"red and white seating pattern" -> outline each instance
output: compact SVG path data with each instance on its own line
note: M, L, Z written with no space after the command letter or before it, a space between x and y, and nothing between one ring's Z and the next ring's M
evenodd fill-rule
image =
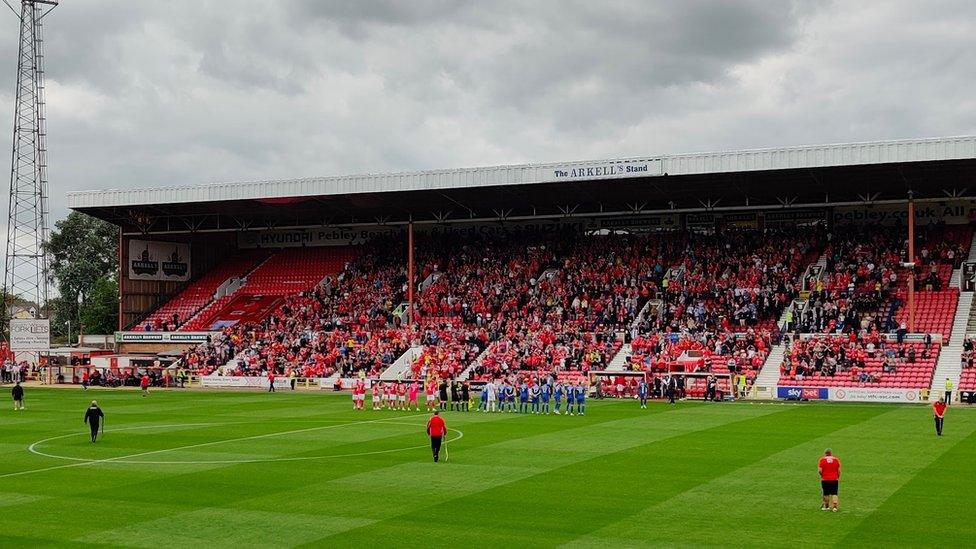
M876 335L863 338L844 335L798 341L793 343L782 366L779 385L803 387L846 387L857 386L883 388L905 388L922 389L930 386L940 350L940 344L934 343L928 346L920 342L902 343L881 343L882 339ZM827 373L832 357L839 363L832 376ZM894 371L885 371L883 365L886 360L894 367ZM823 370L817 370L818 363L825 365Z

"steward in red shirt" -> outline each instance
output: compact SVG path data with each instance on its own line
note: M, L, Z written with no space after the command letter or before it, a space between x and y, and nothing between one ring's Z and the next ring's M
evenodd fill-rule
M821 510L827 511L832 503L832 511L836 512L838 509L838 488L841 465L840 461L832 455L832 450L828 448L820 459L818 465L818 469L821 479L823 501Z
M942 436L944 416L947 406L943 400L938 400L933 403L933 410L937 436Z
M443 437L447 434L447 430L445 422L439 415L439 411L435 411L433 415L428 422L426 429L427 434L430 436L434 462L439 462L439 453L441 446Z

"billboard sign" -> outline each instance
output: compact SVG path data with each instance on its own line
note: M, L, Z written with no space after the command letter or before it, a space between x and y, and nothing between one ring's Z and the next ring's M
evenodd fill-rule
M50 323L49 319L10 319L10 350L14 352L21 351L38 351L50 349Z
M866 402L897 403L918 403L921 399L920 390L916 389L889 389L858 387L852 387L848 388L829 388L829 399L835 401Z
M115 341L118 343L203 343L208 342L212 334L211 332L158 332L132 331L130 332L115 332Z
M133 280L149 280L182 282L190 279L190 247L188 243L136 240L130 240L128 247L129 278Z
M809 388L797 387L781 386L777 388L777 398L792 400L826 400L828 397L828 390L825 388Z

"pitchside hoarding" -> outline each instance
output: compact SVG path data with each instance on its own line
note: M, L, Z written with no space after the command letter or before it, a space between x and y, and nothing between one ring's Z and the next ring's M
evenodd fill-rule
M269 389L269 382L267 378L263 376L259 377L245 376L226 376L213 375L200 377L201 386L211 388L254 388ZM280 377L275 379L274 384L276 389L285 389L290 388L290 380L285 377Z
M829 388L806 388L786 386L778 386L777 391L777 398L789 400L823 400L857 402L902 403L918 403L921 399L920 389L890 389L859 387Z
M853 388L832 388L828 390L830 400L837 401L868 402L895 403L918 403L921 399L920 391L917 389L885 389L875 388L855 387Z
M790 387L777 387L777 398L789 400L826 400L828 397L828 390L825 388L812 388Z

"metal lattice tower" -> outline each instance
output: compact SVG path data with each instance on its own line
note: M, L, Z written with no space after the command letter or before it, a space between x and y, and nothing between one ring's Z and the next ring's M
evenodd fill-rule
M19 13L8 0L3 0L19 18L20 26L9 200L3 304L7 303L8 293L37 305L36 316L45 317L48 298L46 245L48 241L47 210L47 165L42 20L59 2L48 0L22 0ZM5 308L3 312L5 327L9 314Z

